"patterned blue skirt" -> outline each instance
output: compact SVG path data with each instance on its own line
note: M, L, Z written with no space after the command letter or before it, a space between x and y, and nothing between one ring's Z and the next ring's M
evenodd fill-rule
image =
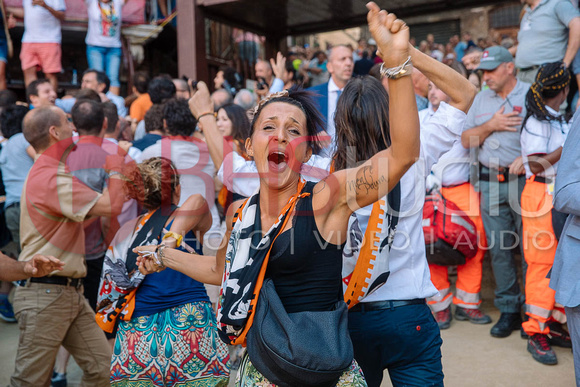
M173 386L201 387L227 385L229 377L228 348L218 337L215 315L209 302L194 302L171 308L153 315L137 317L128 322L120 322L113 352L111 367L111 386L150 386L154 387Z

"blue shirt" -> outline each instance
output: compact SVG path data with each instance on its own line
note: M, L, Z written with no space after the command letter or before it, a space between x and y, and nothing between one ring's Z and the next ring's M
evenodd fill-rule
M134 147L142 151L149 147L149 146L154 145L157 141L162 139L162 135L147 133L144 137L139 140L133 142L133 147Z
M137 317L150 315L162 312L170 308L194 302L204 301L210 302L203 284L180 272L168 268L158 273L154 273L147 275L137 290L135 301L135 309L132 317ZM197 241L193 233L189 232L184 238L184 242L195 249L198 254L202 254L201 246Z
M34 162L32 158L27 154L26 149L31 145L27 142L22 133L17 133L11 137L8 141L4 143L0 156L0 166L2 173L2 179L5 186L6 196L5 207L20 201L24 182Z

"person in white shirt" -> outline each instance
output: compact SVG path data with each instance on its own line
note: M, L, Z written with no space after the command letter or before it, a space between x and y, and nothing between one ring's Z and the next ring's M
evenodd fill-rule
M448 277L448 267L430 263L429 267L432 281L439 291L437 295L428 299L428 303L440 328L445 329L449 328L452 316L451 311L451 302L456 306L455 317L459 320L467 320L476 324L486 324L491 323L491 318L479 309L481 302L480 294L482 277L482 264L486 249L486 240L484 227L480 215L479 196L469 182L469 150L463 147L459 138L449 151L442 156L432 170L441 186L440 191L442 197L456 204L475 223L478 240L478 251L475 256L467 260L465 264L457 266L457 278L455 296L450 290L450 283ZM431 81L428 94L429 104L428 108L419 112L421 125L427 125L439 108L442 102L449 102L449 97Z
M568 347L572 346L570 336L559 323L564 322L563 309L555 307L555 292L549 286L549 273L553 265L558 243L553 224L554 219L559 215L552 212L553 194L558 165L570 126L558 110L568 95L571 76L569 69L561 62L542 64L535 79L526 96L527 115L522 126L521 137L521 149L527 180L521 197L524 257L528 265L525 283L525 312L529 319L521 325L528 336L527 349L535 360L543 364L557 364L556 354L550 346L554 345Z
M122 9L126 0L85 0L87 8L88 20L88 27L85 42L87 46L87 59L89 68L105 72L109 78L111 83L110 87L112 94L119 95L120 89L119 74L122 55L121 33L122 17Z
M61 42L62 38L61 25L65 18L66 5L64 0L22 0L23 8L9 8L8 12L19 18L24 18L24 33L22 39L22 46L20 55L21 65L24 75L25 86L37 79L37 65L41 68L55 91L58 89L57 75L62 71L61 58Z
M428 78L450 96L450 104L442 102L436 112L427 123L421 126L421 150L419 159L400 180L400 195L399 214L391 210L386 213L392 218L399 216L394 235L389 233L385 242L382 232L376 236L382 238L378 254L371 250L380 259L370 260L373 265L384 265L380 260L387 259L388 278L382 287L372 283L371 289L361 288L361 300L349 309L349 327L355 351L355 358L362 368L369 386L381 386L384 370L388 369L393 386L410 385L442 385L443 379L440 347L442 343L438 326L425 300L437 294L437 290L431 282L426 257L422 221L422 209L425 198L425 180L433 165L459 140L468 110L475 96L475 89L465 78L450 68L411 47L412 64L425 74ZM350 82L337 104L337 139L338 151L334 159L354 148L359 153L369 151L362 126L365 121L357 122L357 110L364 106L368 111L362 115L368 122L380 115L380 111L373 110L368 89L360 88L358 99L346 99ZM373 210L364 208L355 213L363 236L373 225ZM358 252L357 265L366 260L364 243ZM366 137L376 136L376 125L370 125ZM390 251L385 253L386 248L381 248L392 239ZM353 161L357 162L362 155L357 155ZM350 296L348 286L345 299ZM345 109L350 118L346 120Z

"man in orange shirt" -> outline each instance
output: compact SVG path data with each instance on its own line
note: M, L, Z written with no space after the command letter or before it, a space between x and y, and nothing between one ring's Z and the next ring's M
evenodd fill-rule
M153 104L152 103L149 95L147 92L150 80L148 75L144 72L138 72L134 75L133 84L133 93L137 95L137 97L130 107L129 114L132 120L133 120L137 123L143 120L146 113Z

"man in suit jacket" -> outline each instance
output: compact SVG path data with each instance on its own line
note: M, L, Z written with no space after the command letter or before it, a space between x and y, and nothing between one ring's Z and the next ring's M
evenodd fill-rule
M325 155L332 156L335 146L335 134L334 115L336 108L338 98L347 83L352 77L354 65L352 49L344 45L333 46L330 52L327 65L327 69L331 76L328 82L308 89L316 94L315 99L320 112L325 120L326 127L321 129L319 134L322 136L330 136L330 144L326 146L321 153Z
M573 123L564 146L558 168L554 199L554 208L558 211L569 214L560 238L551 274L550 287L556 291L555 300L565 307L568 324L574 350L574 361L577 386L580 386L580 253L580 141L580 109L575 114Z

